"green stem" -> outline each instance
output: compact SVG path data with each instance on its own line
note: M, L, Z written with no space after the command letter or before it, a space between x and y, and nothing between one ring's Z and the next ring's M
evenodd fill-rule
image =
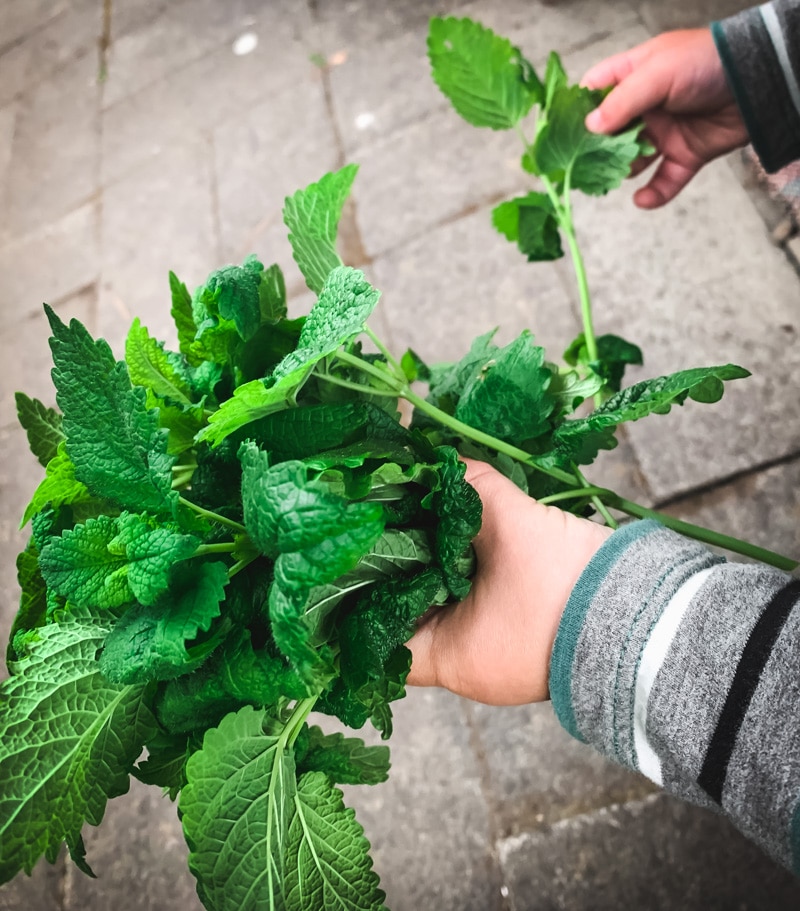
M313 709L319 697L315 695L300 701L296 704L292 713L281 735L279 749L292 746L300 732L307 717Z
M253 555L243 558L233 565L228 571L228 576L231 580L236 574L244 569L257 558L260 554L253 554Z
M381 381L388 389L392 390L395 395L404 396L405 383L384 369L344 350L339 350L336 355L337 359L352 366L373 377Z
M576 499L591 498L597 496L609 494L609 491L603 488L594 486L587 486L557 493L538 499L537 502L542 505L550 505L559 502L571 499Z
M365 326L364 330L367 336L371 339L392 369L398 378L405 378L405 375L400 364L376 334L372 330L369 326Z
M247 530L245 526L233 520L203 508L184 497L179 498L180 503L196 512L198 514L210 520L229 527L242 534L247 534Z
M784 556L733 537L683 521L661 512L644 507L634 502L607 491L604 496L609 505L637 518L653 519L679 533L710 545L719 547L773 566L788 572L798 567L798 562Z
M204 556L212 554L225 553L231 553L241 547L234 542L220 542L222 543L200 545L195 552L193 556Z
M592 495L591 501L608 526L615 530L619 527L618 523L609 512L602 500L598 495ZM576 478L583 487L589 487L588 482L577 466L573 464L573 470Z
M369 395L397 398L397 393L391 390L382 390L363 384L353 382L336 377L326 373L318 373L316 378L337 386Z

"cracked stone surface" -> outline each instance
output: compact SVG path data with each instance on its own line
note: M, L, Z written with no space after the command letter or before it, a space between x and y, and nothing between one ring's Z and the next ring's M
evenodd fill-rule
M0 640L4 646L18 601L15 559L27 538L18 521L42 474L14 420L16 388L53 405L44 300L64 319L77 317L121 353L130 321L138 315L155 336L172 341L167 274L171 268L191 287L221 264L254 252L286 271L293 314L307 313L312 301L292 260L279 215L285 195L351 160L361 166L342 226L343 255L383 291L374 327L398 354L409 346L432 362L460 357L476 335L497 327L501 342L528 328L555 358L580 330L578 299L570 263L528 264L490 227L492 205L529 185L518 167L519 137L464 126L431 83L424 46L430 14L469 14L507 34L539 66L557 48L575 78L596 61L667 28L695 26L734 12L746 4L727 0L663 3L646 0L404 0L387 4L346 0L4 0L0 5L0 432ZM641 777L611 764L561 731L548 705L496 709L433 690L413 692L397 706L391 781L378 787L346 790L373 845L373 857L393 911L535 911L621 908L786 911L800 907L800 885L718 818L667 798ZM586 476L633 499L785 553L800 554L800 416L797 389L800 279L782 249L773 245L760 206L737 158L712 164L670 207L646 214L631 206L631 184L603 198L576 199L576 216L601 332L616 332L642 345L646 366L630 371L630 380L704 363L739 362L754 375L731 386L717 407L689 405L627 428L616 451L602 454ZM64 857L0 887L0 911L193 911L200 908L175 807L157 791L135 783L128 794L112 802L100 827L83 833L98 881L86 879Z

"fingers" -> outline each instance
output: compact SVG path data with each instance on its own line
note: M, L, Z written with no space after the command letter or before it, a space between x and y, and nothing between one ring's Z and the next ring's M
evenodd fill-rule
M653 209L662 206L673 199L689 182L695 175L700 168L686 166L672 160L665 158L661 162L653 176L646 186L639 189L634 195L634 202L640 209Z
M662 104L667 98L670 84L669 80L664 78L664 69L645 63L619 82L598 107L588 115L585 122L587 129L593 132L612 134L621 130L634 120Z

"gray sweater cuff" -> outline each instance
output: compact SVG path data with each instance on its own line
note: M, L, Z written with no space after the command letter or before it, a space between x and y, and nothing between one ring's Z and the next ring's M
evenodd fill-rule
M729 83L755 150L766 172L774 172L800 157L800 9L799 0L774 0L711 25L712 34Z

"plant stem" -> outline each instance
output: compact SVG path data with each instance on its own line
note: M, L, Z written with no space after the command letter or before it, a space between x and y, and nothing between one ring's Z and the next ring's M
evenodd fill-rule
M397 398L397 393L392 390L381 390L376 388L335 377L327 373L318 373L316 378L347 389L360 392L369 395Z
M297 702L281 736L284 747L291 747L299 734L307 717L313 709L319 697L313 696Z
M336 357L343 362L348 364L377 379L384 383L388 390L392 390L398 396L403 395L403 391L406 387L405 383L387 371L369 362L358 356L342 350L336 352Z
M392 369L398 378L404 378L405 376L401 366L381 340L372 330L369 326L364 326L365 334L371 339Z
M557 493L537 499L537 502L542 505L550 505L559 502L571 499L575 499L590 498L608 494L610 492L604 488L593 486L587 486Z
M196 512L198 514L210 520L229 527L242 534L247 534L247 530L244 525L233 520L203 508L184 497L179 498L180 503Z
M221 542L222 543L200 545L195 552L193 556L203 556L220 553L231 553L240 548L235 542Z
M593 495L591 499L592 503L601 515L608 526L615 530L619 527L617 522L610 513L603 502L598 495ZM576 465L573 465L575 476L579 482L583 487L588 487L589 485L585 477L580 471Z

